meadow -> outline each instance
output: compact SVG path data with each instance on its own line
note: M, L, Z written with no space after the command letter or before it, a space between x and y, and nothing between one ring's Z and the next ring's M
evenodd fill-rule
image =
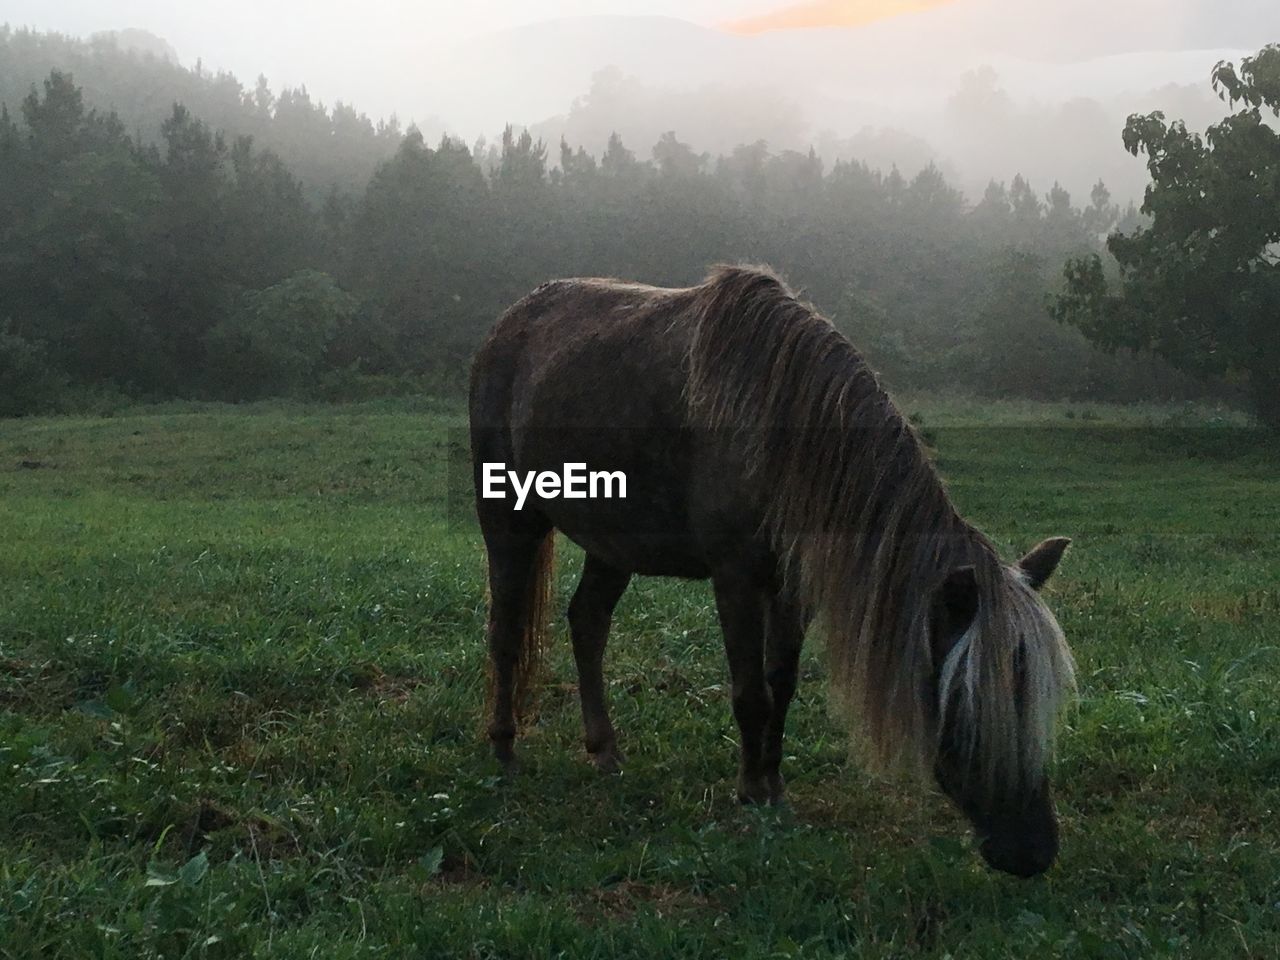
M971 849L962 818L930 789L866 773L826 706L821 637L810 638L787 742L788 807L744 810L733 796L736 750L721 643L707 584L636 581L619 608L606 666L626 765L621 776L600 776L585 761L568 639L561 619L536 722L523 741L524 775L503 782L482 735L484 555L460 485L449 482L464 458L461 410L444 402L402 400L351 405L160 406L97 416L0 421L0 958L291 957L1274 957L1280 955L1280 493L1278 444L1235 418L1200 409L1012 405L908 399L962 510L1012 555L1052 534L1076 538L1048 594L1079 659L1080 699L1066 717L1054 773L1063 828L1061 861L1046 877L1024 882L990 872ZM557 573L557 610L564 612L581 556L564 544Z

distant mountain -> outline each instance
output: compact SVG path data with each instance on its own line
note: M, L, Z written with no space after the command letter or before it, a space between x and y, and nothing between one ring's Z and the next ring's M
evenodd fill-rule
M1280 4L1274 0L1219 0L1210 8L1201 0L1080 0L1070 4L1038 5L1022 0L961 0L861 27L800 30L743 36L670 18L605 16L562 19L501 31L435 49L429 56L393 68L401 77L422 74L422 101L410 114L436 114L465 136L493 132L507 122L525 125L563 114L567 105L588 90L595 72L610 66L648 86L679 90L710 86L767 89L777 97L801 103L814 126L827 126L848 118L842 126L887 123L904 115L934 112L966 72L984 64L1018 78L1020 96L1057 101L1105 90L1139 92L1170 84L1202 83L1216 58L1254 51L1270 40L1280 40Z
M1008 181L1021 172L1044 190L1057 179L1080 196L1102 177L1125 199L1141 196L1146 169L1121 148L1119 133L1128 114L1164 108L1200 127L1222 113L1206 84L1214 62L1252 53L1280 34L1280 2L1269 0L1180 0L1086 0L1048 5L1019 0L958 0L861 27L796 30L744 36L669 18L600 16L548 21L441 46L411 63L386 67L422 93L409 114L438 114L450 130L469 140L481 134L491 137L507 123L529 126L550 145L552 163L561 136L598 154L612 129L642 157L668 129L700 152L729 153L736 144L765 139L773 150L822 148L827 158L857 156L883 168L896 163L909 175L934 159L971 195L980 194L989 178ZM991 103L956 102L958 95L986 67Z
M453 126L468 131L492 133L506 123L528 124L560 112L589 89L594 74L609 66L646 83L685 89L718 81L740 82L749 72L748 48L740 37L678 19L658 17L592 16L547 21L492 33L435 49L420 68L427 73L422 112L438 114Z

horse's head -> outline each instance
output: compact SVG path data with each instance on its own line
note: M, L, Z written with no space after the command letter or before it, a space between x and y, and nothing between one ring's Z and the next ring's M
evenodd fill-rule
M1043 542L1012 568L1006 568L1009 602L1002 616L984 617L980 607L981 590L971 567L952 572L934 600L931 623L938 711L937 750L933 773L942 791L962 810L973 826L983 858L994 868L1021 877L1033 877L1051 867L1058 853L1058 826L1045 766L1058 706L1073 677L1070 658L1054 618L1034 594L1055 570L1070 540L1058 538Z

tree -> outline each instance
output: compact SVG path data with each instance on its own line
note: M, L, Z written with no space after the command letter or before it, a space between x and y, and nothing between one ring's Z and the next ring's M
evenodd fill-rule
M356 313L357 302L327 274L306 269L265 290L246 293L241 306L209 331L206 340L212 367L223 389L230 388L232 396L244 397L299 389L316 373L330 344Z
M517 137L509 124L504 130L502 140L501 160L496 177L498 184L511 189L529 189L531 185L540 185L545 181L547 149L541 140L535 142L529 130L523 130Z
M659 171L664 177L697 177L706 161L706 154L696 154L689 145L678 140L673 130L662 135L653 149L653 157Z
M1263 108L1280 117L1280 45L1271 45L1239 65L1220 63L1214 71L1213 87L1237 112L1209 128L1204 136L1188 131L1182 121L1167 122L1162 113L1131 117L1124 131L1125 147L1135 155L1146 153L1151 180L1142 209L1151 223L1131 234L1115 233L1106 244L1118 267L1118 291L1112 291L1102 260L1096 255L1067 262L1067 291L1054 302L1055 317L1078 327L1092 340L1109 350L1125 347L1152 351L1178 368L1201 378L1225 376L1246 385L1259 418L1280 430L1280 215L1280 134L1263 119Z
M564 186L573 190L585 190L592 182L597 172L597 163L594 157L586 152L580 145L575 153L562 136L560 147L560 179Z
M276 155L269 151L255 152L251 138L239 137L230 150L231 179L223 202L227 217L228 268L238 284L253 288L263 288L316 262L315 219L306 202L302 185Z
M614 177L622 177L631 174L637 167L637 161L634 153L625 147L620 136L616 131L610 135L605 153L601 162L601 169L606 175Z
M26 131L20 132L6 116L0 118L0 148L4 185L0 190L0 286L5 314L12 322L12 334L42 345L52 365L82 381L139 381L137 359L154 355L140 302L143 275L139 268L152 241L151 220L161 198L156 178L139 163L133 146L116 117L85 110L81 93L69 75L54 71L43 85L43 95L33 89L21 106Z
M428 148L417 130L408 133L395 158L379 168L353 214L350 229L345 232L349 263L344 280L373 306L397 344L389 359L401 370L441 372L443 364L459 371L483 330L501 309L502 301L519 295L514 282L497 287L496 262L514 271L526 261L525 249L513 249L509 257L495 254L499 243L526 244L530 202L549 188L538 175L531 183L514 174L517 165L532 173L531 145L508 168L508 179L501 189L503 208L497 205L480 166L465 146L444 139L436 150ZM520 150L514 139L511 150Z
M0 321L0 417L20 416L38 411L50 405L63 385L62 378L50 368L43 345L28 340L12 332L8 321Z
M242 257L231 244L231 212L227 203L226 161L228 153L224 136L194 116L185 106L176 103L163 126L165 157L154 166L165 194L157 220L157 239L147 271L147 300L156 319L159 352L169 359L169 368L155 385L164 390L188 391L193 372L199 370L203 361L202 337L232 305L236 285L232 261Z

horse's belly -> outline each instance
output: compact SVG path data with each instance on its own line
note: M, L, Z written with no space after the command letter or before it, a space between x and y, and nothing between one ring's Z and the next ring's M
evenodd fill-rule
M617 569L636 574L701 579L711 576L710 566L701 548L682 518L657 510L636 509L635 503L625 510L613 510L597 501L587 510L578 510L564 501L540 504L541 509L563 534L589 554Z

